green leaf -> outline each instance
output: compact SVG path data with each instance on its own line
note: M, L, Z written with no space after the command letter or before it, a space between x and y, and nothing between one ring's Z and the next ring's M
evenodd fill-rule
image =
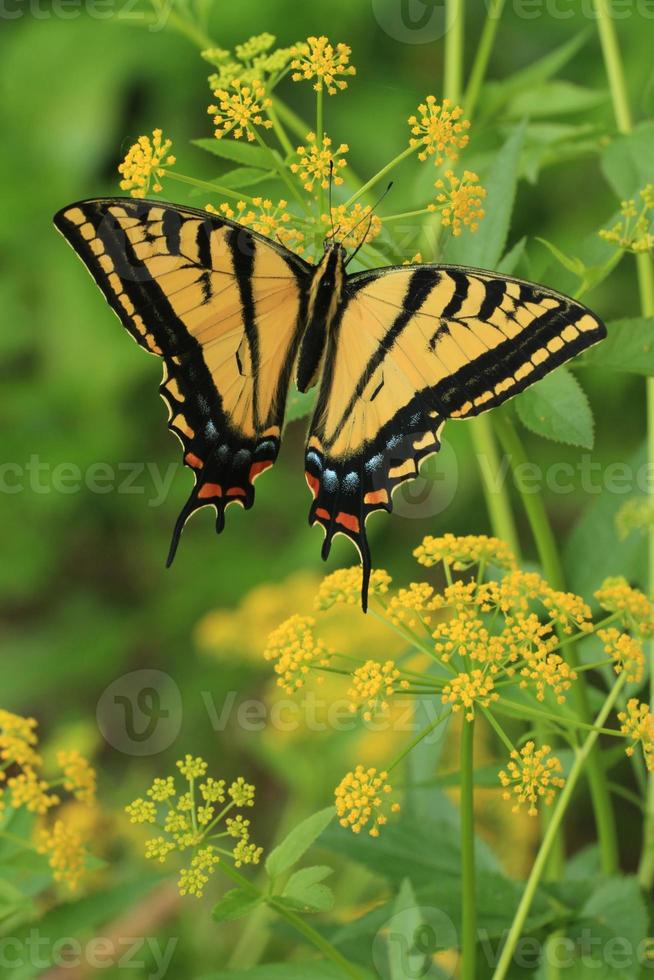
M212 918L217 922L233 921L248 913L263 902L263 896L242 888L236 888L227 892L215 906L212 911Z
M647 184L652 182L652 161L654 157L654 121L647 121L635 127L630 134L617 136L603 152L601 164L603 173L619 200L632 197Z
M387 945L389 980L404 980L408 977L418 977L428 975L433 954L442 948L455 948L457 941L454 927L450 922L451 936L446 928L434 929L432 922L425 923L422 909L409 880L405 879L402 883L394 904L392 917L389 923ZM437 943L445 943L425 948L425 936L430 936ZM439 915L438 911L430 909L429 913ZM421 929L426 926L425 934L421 936ZM442 917L447 922L447 916Z
M633 373L648 376L654 376L654 317L639 317L614 321L607 325L608 335L606 339L585 353L581 362L585 366L592 366Z
M585 112L606 101L609 93L604 90L593 90L562 80L557 80L517 93L507 107L507 115L513 118L529 117L533 118L546 117L568 113Z
M282 897L286 904L298 911L305 912L329 911L334 906L334 896L331 888L321 883L324 879L333 873L333 869L326 866L312 866L295 872L288 881L282 893Z
M595 885L591 894L579 911L577 919L567 930L571 939L576 942L574 948L577 952L577 956L568 968L561 971L561 978L612 980L635 980L640 974L638 951L643 949L648 931L648 917L645 902L636 877L613 877Z
M514 275L517 267L525 254L527 239L524 235L504 255L498 264L497 271L505 275L510 276Z
M238 167L218 177L215 182L223 187L239 190L239 189L255 185L266 180L275 179L277 175L273 172L255 167Z
M584 30L545 56L500 82L491 82L486 85L482 105L482 114L486 117L496 113L516 94L530 90L551 78L567 63L573 58L589 36L589 30Z
M506 246L518 179L519 161L526 126L522 124L515 128L495 157L488 173L482 180L487 190L487 197L485 201L485 214L477 232L457 238L450 238L446 247L447 261L461 264L493 269L497 266Z
M542 237L536 236L536 240L546 247L548 250L561 265L569 271L580 278L584 276L585 268L584 263L578 258L569 256L554 244Z
M203 138L190 141L195 145L211 153L216 156L236 162L245 166L266 170L270 168L271 162L271 155L259 146L250 143L227 139L220 139Z
M525 391L514 400L517 414L525 427L538 434L554 441L589 449L593 448L594 438L594 424L589 402L579 383L567 368L560 368Z
M290 422L306 416L311 413L315 402L317 389L311 389L306 392L299 392L293 384L288 397L285 416L285 421Z
M335 812L333 807L327 807L304 820L288 834L286 838L268 855L265 863L266 869L270 877L275 877L285 872L295 865L325 829L332 820Z

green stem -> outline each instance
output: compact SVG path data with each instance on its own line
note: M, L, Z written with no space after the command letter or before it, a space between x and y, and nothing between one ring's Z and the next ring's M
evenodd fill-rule
M633 130L633 121L626 84L623 63L618 43L610 0L595 0L598 30L611 96L616 124L621 133L628 134ZM638 872L640 884L648 891L654 882L654 774L649 774L648 782L646 810L643 828L643 842ZM649 253L640 253L636 258L641 309L644 316L654 316L654 267ZM648 378L646 384L647 410L647 436L648 458L650 465L654 462L654 379ZM648 532L648 575L650 592L654 587L654 527ZM650 703L654 708L654 642L649 643L650 675Z
M493 533L505 541L516 557L520 555L519 542L505 481L500 474L500 459L490 420L486 413L470 421L469 426L482 480L482 487Z
M271 163L281 180L287 187L292 195L306 212L308 209L305 201L298 189L292 180L283 163L273 149L271 149L255 128L253 131L257 142L262 149L268 153Z
M288 137L285 129L279 118L273 102L266 110L269 119L273 124L273 129L283 148L287 156L292 156L295 150Z
M405 150L401 152L365 183L345 202L345 207L349 208L362 196L385 176L396 166L409 156L416 152L417 146L408 146Z
M496 415L497 430L504 450L510 460L517 488L520 492L534 538L544 574L552 587L558 590L565 590L564 577L553 533L540 494L527 492L518 478L516 468L528 462L521 440L506 410L500 410ZM598 753L592 753L588 760L587 771L599 841L603 871L607 874L614 874L619 864L615 819L605 773ZM585 676L578 675L573 688L573 696L581 722L589 723L591 715ZM574 643L570 644L566 655L573 669L579 665Z
M467 118L471 118L474 113L486 72L505 3L505 0L491 0L469 78L464 97L464 111Z
M205 190L215 196L216 195L226 196L235 200L243 200L252 203L253 198L243 193L230 188L224 187L218 184L187 176L174 170L165 169L163 175L167 179L171 179L201 189Z
M444 84L444 95L455 103L459 103L461 99L462 88L465 6L465 0L446 0L446 24L445 47Z
M226 862L221 862L220 867L233 880L252 894L262 897L268 906L284 919L310 943L341 969L345 975L355 980L362 980L362 975L333 945L299 916L281 904L272 896L264 894L244 876Z
M462 923L461 946L462 951L461 980L475 980L476 972L475 966L477 937L476 916L475 840L474 833L474 718L470 720L464 718L461 735L460 758L460 824L461 846L462 898Z
M504 980L508 973L517 944L523 932L525 923L537 888L545 870L550 854L566 811L578 781L597 741L599 733L609 715L625 681L625 675L622 674L607 697L596 719L596 727L590 732L583 745L577 752L565 785L554 808L551 819L528 879L495 971L491 980Z

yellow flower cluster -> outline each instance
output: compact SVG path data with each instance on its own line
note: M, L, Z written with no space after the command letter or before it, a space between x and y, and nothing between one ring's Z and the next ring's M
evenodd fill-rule
M451 681L445 684L442 691L442 700L444 704L450 704L454 712L465 709L465 719L471 722L475 716L475 704L485 707L489 707L491 702L499 700L499 693L494 690L494 684L492 672L486 672L480 669L474 669L469 672L461 672Z
M514 569L517 565L515 557L506 543L500 539L483 535L474 535L458 536L448 533L440 537L427 536L413 553L418 562L426 567L430 567L441 562L448 563L456 570L464 570L474 564L489 563L499 568Z
M349 708L353 712L363 708L363 718L370 722L375 714L387 711L389 706L387 699L399 690L408 688L409 684L406 680L400 680L401 673L392 660L387 660L384 664L374 660L367 660L363 665L355 669L352 675L352 685L346 694L350 700Z
M311 132L306 135L306 145L297 146L297 153L299 160L290 164L291 172L298 175L306 191L312 193L316 183L325 190L329 184L330 171L333 175L333 184L338 185L343 184L343 179L338 172L348 165L343 155L349 151L348 144L342 143L337 147L333 147L332 140L327 134L323 134L322 143L319 142L315 133Z
M388 609L390 621L395 625L404 625L413 630L420 625L428 626L431 620L432 601L434 594L433 587L426 583L411 583L408 587L399 589L397 593L391 597Z
M310 668L330 666L331 658L330 653L323 642L314 637L315 618L294 614L269 635L263 659L274 662L274 669L278 676L278 684L290 695L305 684Z
M335 789L335 803L337 815L341 826L351 829L354 833L358 833L369 824L369 835L375 837L379 835L379 828L387 823L389 814L399 812L400 804L391 800L392 787L388 780L388 773L372 767L368 768L358 764L355 770L346 774Z
M211 213L219 214L270 238L276 239L289 248L302 254L304 237L302 232L290 224L292 217L291 213L287 210L288 202L284 199L279 199L276 205L269 199L258 196L251 199L253 208L243 201L238 201L234 207L226 202L221 203L217 209L210 204L206 205L205 209Z
M330 95L348 87L344 77L356 75L356 68L349 64L351 49L344 43L331 44L326 36L310 36L307 41L294 46L291 66L294 70L292 76L294 81L315 79L313 87L317 92L325 88Z
M81 803L90 806L95 802L96 774L86 759L76 750L58 751L57 762L63 774L59 779L44 778L43 761L38 749L37 723L35 719L17 715L0 708L0 813L5 810L7 798L13 809L23 808L43 818L62 803L61 796L53 791L53 787L60 785ZM39 853L48 853L54 880L66 883L72 891L77 888L85 867L86 853L81 834L61 815L50 825L43 823L37 826L35 842ZM6 770L10 767L20 769L7 778Z
M190 862L179 872L178 885L180 894L202 897L204 888L221 857L229 857L237 868L244 864L258 864L263 850L250 840L250 822L240 814L228 816L235 810L254 806L255 788L240 776L228 786L224 780L217 780L207 775L208 764L201 758L187 754L175 764L186 781L185 789L179 794L174 775L156 778L143 797L135 799L125 809L132 823L156 826L162 833L145 841L144 851L146 858L164 863L171 852L192 850Z
M272 121L264 118L263 114L272 104L271 99L267 97L262 83L256 80L246 85L240 78L233 78L225 88L217 88L213 93L218 102L209 106L207 110L213 117L216 138L220 139L227 135L231 135L237 139L246 137L248 141L254 141L256 137L255 127L272 128Z
M551 747L545 744L537 750L533 741L528 741L520 751L513 751L507 766L508 771L502 770L499 774L500 782L505 789L503 796L505 800L514 800L514 812L518 811L524 804L528 804L528 812L531 817L537 815L539 802L551 806L557 791L565 785L565 781L561 775L562 765L559 759L551 754Z
M618 713L618 719L621 724L620 732L634 743L625 750L628 756L633 755L636 745L641 745L646 764L649 771L654 771L654 716L646 703L640 703L637 698L631 698L628 702L624 711Z
M363 206L358 202L349 208L344 204L332 206L331 215L323 214L321 219L327 233L331 233L332 227L338 231L337 237L344 247L357 246L363 241L368 243L378 236L382 229L382 221L378 216L373 214L370 205Z
M607 629L598 630L597 635L604 645L604 650L614 660L614 670L618 675L624 671L628 681L640 683L643 678L645 663L645 654L641 643L635 638L612 627Z
M267 32L263 32L234 47L234 55L228 50L217 48L207 49L201 52L203 58L218 69L208 78L211 89L225 88L233 79L238 78L246 84L255 81L264 82L268 91L280 80L291 59L293 49L289 47L272 50L277 38Z
M162 190L160 179L165 173L165 168L173 166L177 159L169 152L172 146L171 139L163 139L162 129L153 129L152 138L143 134L130 148L118 168L122 178L120 184L121 189L129 191L133 198L144 198L151 188L155 193Z
M643 637L648 637L654 635L654 608L648 598L640 591L631 587L623 577L612 577L605 580L600 589L595 592L595 597L602 608L612 613L617 613L625 627L636 632Z
M362 571L360 566L354 566L346 568L339 569L325 577L321 582L316 599L316 609L325 610L339 603L354 605L360 602L362 579ZM392 580L389 574L384 569L375 569L371 572L369 591L370 596L382 596L387 593Z
M429 205L430 210L440 210L443 227L451 228L452 234L456 237L461 236L464 226L469 227L472 232L477 231L479 222L483 218L485 213L481 202L486 196L486 189L479 184L479 179L477 174L466 169L461 178L457 177L452 170L446 170L445 175L445 181L440 178L435 182L435 186L438 190L437 199L438 204Z
M438 103L434 95L430 95L418 107L418 114L411 115L408 120L412 135L409 142L412 147L421 147L417 157L424 162L429 156L434 156L435 165L440 167L445 157L453 161L458 158L458 151L464 148L469 140L466 130L470 127L470 121L461 118L464 110L459 106L453 106L449 99L443 99L442 103Z
M654 249L654 235L652 231L652 222L654 218L654 184L648 184L639 192L640 206L633 198L621 202L620 213L621 217L612 228L600 230L599 236L606 241L616 245L620 249L637 254Z

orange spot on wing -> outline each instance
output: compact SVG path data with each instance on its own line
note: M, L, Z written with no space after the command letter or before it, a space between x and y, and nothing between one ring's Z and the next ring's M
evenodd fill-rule
M336 522L353 532L358 533L360 529L360 524L358 519L356 516L343 512L339 512L336 518Z
M244 497L247 496L246 490L241 487L236 487L236 486L228 489L225 496L232 497L240 496Z
M185 462L190 466L197 469L201 469L204 464L200 458L194 454L189 452L185 457Z
M316 516L324 520L330 520L330 515L328 511L323 508L317 508L315 512Z
M215 483L204 483L198 493L198 497L201 498L222 497L223 493L222 487Z
M319 480L311 474L305 471L305 478L311 492L314 498L317 496L320 485Z
M383 489L366 493L364 499L364 503L368 505L375 505L379 503L388 503L389 498L386 489Z
M264 461L253 463L250 469L249 476L250 481L252 481L263 472L269 468L273 465L272 461L268 460L264 460Z

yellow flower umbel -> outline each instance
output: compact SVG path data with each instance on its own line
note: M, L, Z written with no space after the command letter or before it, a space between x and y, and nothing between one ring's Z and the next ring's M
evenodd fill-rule
M418 107L418 114L410 116L408 120L412 135L409 142L412 147L422 147L418 153L418 158L423 161L433 155L435 165L440 166L446 157L452 161L458 159L459 151L467 145L469 138L466 131L470 126L470 121L461 118L464 110L459 106L453 107L449 99L443 99L442 103L438 103L434 95L430 95Z
M267 97L262 83L256 80L246 85L241 79L235 78L224 88L219 88L214 91L214 95L218 102L209 106L207 111L214 117L215 135L218 140L229 134L237 139L245 137L249 142L256 139L256 127L260 126L267 129L272 127L272 121L264 118L264 113L271 105L271 99Z
M561 777L562 767L560 760L551 754L550 746L544 745L537 750L533 741L528 741L520 751L513 751L507 766L508 771L502 770L499 774L500 781L505 790L503 794L504 800L514 800L514 812L519 810L524 804L528 804L528 812L530 816L536 816L540 802L550 806L554 800L557 790L565 786L565 780Z
M323 642L315 638L313 630L315 626L315 618L293 615L270 634L264 654L266 660L274 662L274 669L278 676L277 684L290 695L305 685L310 668L329 666L331 658L330 653Z
M57 755L57 761L64 774L64 788L73 794L78 801L91 805L95 802L96 786L96 775L94 770L86 759L76 750L60 751Z
M645 656L642 644L636 639L612 627L597 632L598 637L604 644L604 650L614 660L614 669L617 674L625 672L627 681L640 683L643 677L645 662Z
M352 712L362 709L363 718L370 722L375 714L385 712L389 707L387 699L400 690L408 688L408 682L400 679L401 673L392 660L388 660L383 664L373 660L367 660L363 665L355 669L352 675L352 685L347 694L350 701L349 707Z
M337 147L333 147L331 138L323 133L322 144L318 143L315 133L311 132L306 135L306 145L297 146L297 153L299 160L290 164L291 172L298 175L306 191L312 194L315 184L324 189L329 186L330 172L335 185L341 185L344 179L338 174L347 164L344 155L349 151L348 144L342 143Z
M143 134L130 148L124 160L117 168L122 177L120 184L121 189L129 191L133 198L144 198L149 191L159 192L163 189L160 180L165 173L165 168L173 166L177 159L169 152L172 146L171 139L162 139L162 129L153 129L152 138Z
M12 713L4 709L0 709L0 761L3 769L10 764L15 764L24 767L38 767L41 763L41 758L36 751L38 740L36 733L37 723L35 719L23 717Z
M316 599L316 609L325 610L339 603L354 605L360 603L362 572L360 566L353 566L348 568L339 569L325 577L321 582ZM371 574L369 590L369 595L382 596L387 593L392 579L384 569L374 569Z
M400 811L400 804L391 800L392 787L388 781L388 773L384 771L378 772L375 767L367 768L359 764L355 770L346 774L335 790L335 803L337 815L341 826L350 828L354 833L358 833L365 827L369 827L369 834L374 837L378 836L380 828L387 823L389 814Z
M619 249L636 254L651 251L654 247L654 235L652 231L652 221L654 217L654 184L648 184L639 192L640 202L640 209L635 199L621 201L620 213L621 217L612 228L600 230L599 236L606 241L616 245Z
M65 883L71 891L77 890L85 868L86 853L81 835L62 820L56 820L51 829L41 828L37 833L37 849L39 853L48 855L48 862L53 871L53 880Z
M440 537L427 536L413 553L419 564L430 567L441 562L447 562L456 570L465 570L474 564L488 563L500 568L511 570L517 567L516 559L507 544L500 539L483 535L474 535L458 536L448 533Z
M344 77L356 75L356 68L349 64L351 49L344 43L331 44L326 36L310 36L305 43L295 44L291 66L294 70L292 76L294 81L315 79L313 87L319 93L325 87L330 96L348 87Z
M478 668L468 672L461 672L450 682L445 684L442 691L442 700L444 704L450 704L454 712L465 709L465 717L467 721L472 721L475 716L475 704L487 707L494 701L499 700L499 693L494 690L494 682L491 673Z
M220 214L270 238L278 240L287 247L292 249L298 253L303 253L304 234L292 225L292 214L287 210L288 202L284 199L279 199L276 205L270 200L258 196L253 198L250 206L243 201L238 201L234 207L226 202L221 203L217 209L210 204L206 206L206 210L212 213Z
M326 233L330 233L332 228L337 229L337 238L344 247L355 247L362 243L368 243L378 236L382 228L382 220L376 215L371 213L372 209L369 205L362 206L359 202L348 208L344 204L333 206L331 212L331 220L329 215L323 214L321 218Z
M250 822L240 814L233 815L235 810L250 808L254 805L255 788L240 776L228 786L224 780L206 776L208 765L202 758L187 754L176 766L187 782L180 794L173 775L155 779L144 798L137 798L125 808L132 823L152 825L161 832L145 842L145 857L163 864L173 851L191 852L188 864L179 872L178 888L181 895L189 894L200 898L212 872L224 856L231 859L236 867L246 864L258 864L263 850L250 841Z
M648 637L654 635L654 608L648 598L640 591L631 587L623 577L612 577L605 580L599 590L595 591L595 596L602 608L612 613L618 614L620 619L627 629L633 630L643 637Z
M633 755L636 745L640 743L648 770L654 772L654 718L647 704L639 702L637 698L631 698L626 705L626 710L618 713L618 719L621 724L620 732L633 742L625 751L628 756Z
M468 227L473 232L477 230L479 222L483 219L485 213L481 203L486 196L486 190L478 183L479 179L477 174L471 171L465 170L462 178L457 177L452 170L446 170L445 175L445 181L439 178L435 183L435 187L439 190L437 197L438 204L429 205L430 210L439 210L442 216L442 226L450 229L455 238L461 235L464 227Z

